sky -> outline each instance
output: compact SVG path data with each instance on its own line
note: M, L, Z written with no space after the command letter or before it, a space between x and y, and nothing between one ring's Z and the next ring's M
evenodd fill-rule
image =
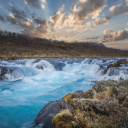
M128 50L128 0L0 0L0 29L18 33L27 34L31 36L56 40L62 40L68 42L93 42L102 43L109 47Z

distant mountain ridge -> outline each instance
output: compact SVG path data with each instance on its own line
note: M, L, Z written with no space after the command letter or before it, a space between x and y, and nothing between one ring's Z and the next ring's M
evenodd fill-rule
M86 43L88 44L96 46L98 46L107 47L102 43Z

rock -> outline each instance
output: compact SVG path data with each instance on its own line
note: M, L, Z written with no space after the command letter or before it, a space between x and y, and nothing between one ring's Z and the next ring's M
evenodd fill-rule
M123 80L125 81L121 81L118 85L114 87L114 93L116 94L116 98L120 100L121 102L125 99L128 94L128 80Z
M121 73L126 74L128 74L128 69L122 67L116 68L115 67L113 68L108 69L107 74L109 76L114 76L112 75L117 76Z
M44 106L44 108L40 111L35 120L35 122L37 125L41 123L45 123L45 120L46 122L48 118L47 117L51 114L55 115L56 114L60 112L60 110L61 110L56 102L57 101L53 101Z
M104 74L106 74L110 68L117 67L122 67L122 65L126 66L125 65L127 66L128 64L128 60L127 59L123 59L118 61L114 64L110 64L106 67L108 68L104 70Z
M90 90L85 93L84 94L85 99L86 98L93 99L95 94L95 90L93 89Z
M83 94L85 93L81 90L77 90L77 91L73 93L78 93Z
M51 115L55 115L61 111L63 109L69 109L71 112L73 109L73 107L65 102L64 99L60 99L62 100L53 101L44 106L44 108L40 111L35 120L35 122L37 125L41 123L45 123L48 122L49 119L49 123L51 119Z
M67 102L65 103L70 103L73 98L84 98L84 94L78 93L70 93L63 97L63 99Z
M123 104L124 107L128 108L128 94L127 97L124 99Z
M4 80L4 77L6 76L3 76L9 72L7 67L0 66L0 80Z
M40 111L35 120L35 124L39 124L44 123L43 128L65 128L94 127L107 127L105 128L112 127L125 127L127 128L128 124L127 122L128 118L128 89L128 80L122 81L119 84L117 81L109 80L107 81L102 81L98 82L93 86L91 90L90 90L85 93L82 92L84 91L77 91L74 93L70 93L65 96L60 100L55 101L48 104Z
M57 128L73 128L73 125L77 125L77 124L74 120L72 113L68 110L64 110L62 111L56 115L54 116L53 121L53 126Z
M43 70L45 68L41 65L37 65L36 68L39 69Z
M6 74L10 74L14 72L16 69L15 68L13 69L7 67L1 66L0 67L0 80L8 80L8 77L7 79Z
M101 81L96 83L93 87L93 88L97 93L102 92L108 89L108 88L112 88L118 85L118 82L113 80L109 80L107 81Z
M53 114L49 114L44 123L42 127L43 128L53 128L52 122L53 118L55 115Z
M48 60L53 66L54 64L54 68L58 71L62 71L63 68L66 64L62 62L58 61L57 62L53 60Z
M73 104L74 107L83 111L91 111L92 109L97 113L99 113L103 115L109 115L111 113L115 113L118 109L119 104L117 100L109 98L107 98L103 100L97 101L99 100L89 99L84 99L82 98L80 99L77 98L72 100Z
M0 80L5 80L6 78L5 79L5 74L8 74L9 73L9 69L7 67L1 66L0 67Z

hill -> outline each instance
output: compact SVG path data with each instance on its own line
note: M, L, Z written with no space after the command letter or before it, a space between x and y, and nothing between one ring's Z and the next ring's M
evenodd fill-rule
M115 49L105 47L103 44L99 44L91 42L84 42L86 43L78 42L70 43L62 41L57 41L39 38L37 38L31 37L27 35L23 35L18 33L14 33L5 31L0 31L0 58L100 58L119 57L128 57L128 51Z

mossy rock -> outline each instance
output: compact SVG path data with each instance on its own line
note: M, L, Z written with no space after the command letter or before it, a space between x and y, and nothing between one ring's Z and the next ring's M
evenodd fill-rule
M84 95L79 93L70 93L63 97L63 98L67 103L71 103L71 100L74 98L84 98Z
M93 99L94 95L94 90L92 89L90 90L85 93L84 92L84 97L89 99Z
M71 123L74 128L77 128L78 127L78 123L76 121L72 121Z
M73 128L71 123L66 123L62 121L60 121L60 123L59 121L55 127L56 128Z
M64 100L68 103L72 100L72 94L70 93L63 97Z
M62 111L56 115L54 117L52 121L54 128L75 128L75 127L77 124L74 120L73 116L69 110L64 110Z
M108 89L102 92L97 93L94 97L94 99L102 100L108 97L112 97L114 95L113 90L113 88L108 88Z

